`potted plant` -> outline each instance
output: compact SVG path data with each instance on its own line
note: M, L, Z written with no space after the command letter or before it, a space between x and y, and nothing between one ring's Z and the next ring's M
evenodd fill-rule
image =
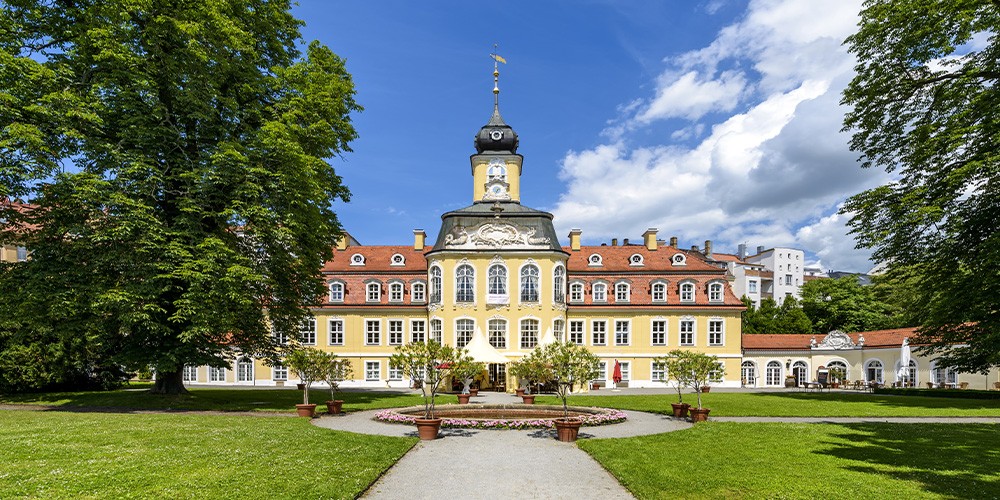
M538 352L549 372L548 379L555 382L557 394L562 401L564 413L563 417L554 420L559 440L565 442L574 442L577 438L579 429L583 422L582 418L569 418L568 413L567 398L575 386L585 387L587 383L598 375L599 359L584 347L570 342L556 341L541 348Z
M464 353L450 346L444 346L435 340L430 340L426 342L415 342L398 346L395 353L390 357L390 364L401 368L406 376L413 378L422 377L423 381L421 385L424 401L424 417L415 419L420 439L425 440L435 440L439 431L442 419L434 417L435 399L442 383L451 373L452 368Z
M551 371L547 361L544 357L541 348L537 348L516 363L511 368L511 373L519 379L519 383L523 380L525 387L525 391L522 395L523 404L534 404L535 394L531 394L531 388L538 384L543 384L551 380Z
M688 383L697 393L697 408L689 408L692 422L706 421L710 410L702 407L702 397L703 387L708 386L710 382L720 382L724 374L724 367L718 360L717 356L713 356L700 353L689 353L686 368L689 370L690 376Z
M839 388L840 384L842 384L846 373L842 368L834 367L829 369L829 374L831 382L831 387L835 388Z
M654 363L659 364L665 368L666 372L665 376L661 381L665 384L669 384L673 382L678 394L678 402L671 404L674 417L679 418L686 418L691 404L683 402L682 389L689 385L690 369L687 365L690 352L683 350L671 350L667 356L654 358Z
M475 361L468 357L463 357L456 362L451 371L453 377L463 382L463 386L459 399L460 404L465 404L469 402L469 398L472 396L470 387L474 377L480 374L485 368L485 364L480 362Z
M327 409L327 413L336 415L341 413L343 401L336 398L336 394L339 390L339 383L352 376L353 371L349 360L339 359L335 353L325 353L325 358L324 369L321 378L329 385L330 395L330 400L326 401Z
M299 416L314 417L316 404L309 404L309 391L311 383L322 378L327 358L324 352L314 348L298 348L291 351L285 359L285 363L292 372L300 381L303 386L303 403L295 405Z

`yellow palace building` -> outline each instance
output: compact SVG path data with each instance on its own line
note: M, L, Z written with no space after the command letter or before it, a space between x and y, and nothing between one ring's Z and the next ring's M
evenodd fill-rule
M551 214L521 205L520 188L523 157L517 153L519 137L500 115L496 86L493 114L474 139L476 152L471 157L472 205L443 214L435 242L431 243L422 229L414 230L412 244L393 246L365 246L348 237L339 242L332 258L323 268L329 291L325 301L312 309L314 318L300 330L300 343L330 351L352 361L354 376L344 387L408 387L410 383L388 360L397 345L433 339L469 350L473 357L487 363L489 378L483 386L513 388L505 364L523 357L539 345L559 338L585 346L601 359L601 375L593 383L609 386L616 361L621 365L623 384L632 387L662 387L663 372L652 360L677 348L718 355L726 374L721 386L740 387L742 304L730 288L724 263L713 261L709 241L703 250L678 248L676 237L668 243L658 239L656 228L644 232L640 243L582 246L580 229L572 230L564 247L553 227ZM281 385L290 378L286 368L267 366L259 360L237 359L232 370L189 366L184 373L188 383L227 383L253 385Z

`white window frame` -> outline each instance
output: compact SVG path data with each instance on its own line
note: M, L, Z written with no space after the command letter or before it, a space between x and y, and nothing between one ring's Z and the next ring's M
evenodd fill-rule
M725 322L723 318L713 317L708 320L707 334L708 336L708 346L725 346ZM718 341L713 343L713 335L718 334ZM713 325L718 325L718 331L713 333Z
M574 281L569 284L569 303L582 303L584 300L584 283L579 281Z
M748 280L748 293L754 293L754 294L758 293L758 284L757 280Z
M597 378L594 379L595 382L607 382L608 362L606 361L600 361L598 364L598 373Z
M439 318L431 318L428 329L428 340L434 340L440 344L443 344L444 340L443 335L443 320Z
M607 346L607 325L608 321L605 319L593 319L591 322L591 346ZM598 341L598 335L600 335L600 341ZM601 328L598 328L598 324L600 324Z
M552 326L553 330L553 334L556 340L563 343L566 339L566 321L561 318L557 318L553 320Z
M316 345L317 339L317 322L315 317L309 317L304 320L300 326L298 331L299 341L302 345Z
M386 330L387 336L387 345L394 346L403 344L405 340L405 328L403 319L393 318L391 319L387 319L387 326Z
M538 346L541 321L536 318L530 317L520 319L518 323L519 327L519 348L523 350L532 350ZM529 324L534 324L534 330L533 335L525 335L531 333L525 326Z
M431 303L439 303L442 301L443 293L443 275L442 268L437 265L431 265L429 272L429 289L430 295L429 299Z
M381 361L375 360L366 360L364 363L364 371L365 381L372 382L377 381L381 381ZM373 378L372 373L376 374Z
M553 269L553 301L557 304L564 304L566 301L566 281L567 275L565 267L560 264L556 264Z
M586 320L570 320L568 323L568 329L569 341L577 345L585 345L586 332L585 329Z
M595 267L603 267L603 257L599 254L594 253L587 257L588 266Z
M542 279L542 275L539 265L530 262L523 265L519 268L519 302L524 303L537 303L541 301ZM530 273L534 271L533 275Z
M371 303L376 303L381 302L381 283L375 282L369 282L365 284L366 296L366 302Z
M631 320L616 319L614 323L615 327L615 346L627 346L631 345Z
M459 348L465 348L472 339L473 338L476 326L476 320L470 317L461 317L456 319L454 324L455 338L455 345Z
M186 365L183 367L182 378L182 382L197 382L198 367L193 365Z
M724 287L722 283L718 282L712 282L708 284L708 293L709 301L715 303L723 302L724 298Z
M654 281L651 285L651 301L655 303L665 303L667 300L667 294L668 286L667 282L663 281Z
M343 303L346 293L346 286L344 282L340 281L331 281L328 286L328 299L330 303ZM335 288L339 290L335 292Z
M499 262L495 262L490 265L488 269L488 293L492 295L508 295L509 285L509 275L507 266Z
M509 344L508 339L508 321L504 318L490 318L487 322L487 338L490 345L497 349L507 349ZM499 326L499 328L495 328L495 326Z
M422 303L426 302L426 285L423 281L418 281L411 284L411 303Z
M665 318L654 318L650 320L650 345L659 347L660 346L668 346L668 320ZM662 340L663 341L657 342L657 338L659 335ZM658 332L658 324L660 328Z
M398 267L399 266L405 266L405 257L401 254L397 253L392 255L390 259L390 266Z
M227 369L224 367L216 367L208 366L208 382L225 382L227 375Z
M626 282L619 282L615 284L615 303L630 303L630 284Z
M410 319L410 342L425 343L427 339L427 323L425 319Z
M343 346L345 342L345 334L346 330L345 321L343 318L330 318L328 321L328 345L335 346ZM339 343L337 340L336 336L339 336ZM339 325L339 327L335 327L334 325Z
M678 284L678 290L680 302L685 303L692 303L696 302L696 288L695 283L691 280L686 280Z
M696 336L697 330L696 319L693 317L683 317L679 319L678 334L679 334L678 345L681 346L688 347L696 345ZM690 334L690 342L684 342L684 338L686 334ZM685 325L691 324L690 331L685 331Z
M366 318L363 323L364 325L365 345L371 346L372 345L381 345L382 331L382 323L381 319L371 318ZM375 334L375 342L372 341L372 334ZM372 324L376 327L373 331Z
M774 360L770 360L765 365L765 386L773 387L783 385L783 367L780 361Z
M403 371L401 367L394 366L390 363L387 370L387 380L392 381L399 381L403 379Z
M475 303L475 288L476 274L474 266L466 262L464 262L455 267L455 303ZM470 274L465 274L467 272Z
M271 367L273 381L288 381L288 368L282 364L278 363Z
M640 254L637 253L630 256L629 259L629 265L632 267L640 267L644 266L644 257Z
M236 382L254 382L254 364L252 359L246 357L242 357L236 360Z
M651 381L656 382L662 382L666 381L667 370L665 364L651 361L650 369L651 377Z
M388 290L389 288L389 302L395 303L399 303L403 302L404 297L405 289L403 282L399 281L394 281L389 283Z
M757 365L753 360L744 360L741 364L741 385L752 387L756 387L759 376Z
M621 380L623 382L627 382L631 380L630 376L631 376L631 361L619 361L620 368L622 377Z
M366 260L363 254L353 254L350 259L350 266L364 266Z
M602 282L597 282L592 285L592 301L596 303L607 303L607 284Z

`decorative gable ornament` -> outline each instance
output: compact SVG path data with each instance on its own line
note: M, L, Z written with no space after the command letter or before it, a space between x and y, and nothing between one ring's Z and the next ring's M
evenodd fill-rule
M445 238L445 246L449 248L472 248L487 247L496 248L503 247L516 248L547 247L551 240L547 237L535 237L537 230L533 228L527 228L505 221L487 221L467 229L461 226L455 226Z
M825 336L822 341L817 344L811 346L812 349L819 350L840 350L857 349L861 347L858 344L854 343L850 336L839 330L834 330Z

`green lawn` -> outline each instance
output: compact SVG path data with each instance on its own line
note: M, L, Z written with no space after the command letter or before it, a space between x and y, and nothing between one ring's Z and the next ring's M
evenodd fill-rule
M639 498L996 498L1000 496L1000 426L993 424L898 424L876 423L852 424L766 424L709 422L684 431L625 439L594 439L578 441L578 446L589 453Z
M294 412L294 405L302 402L302 392L294 389L241 389L189 388L188 395L149 395L142 387L112 391L64 392L8 395L0 395L0 403L52 405L70 407L79 406L148 409ZM339 392L337 398L345 400L343 411L355 411L417 405L423 404L423 399L418 392L402 393L379 391ZM317 411L326 411L324 401L329 398L329 391L312 389L310 393L310 402L319 404ZM456 402L455 396L439 395L439 401Z
M170 415L2 411L0 419L0 496L43 498L261 498L322 497L355 498L415 444L417 439L361 435L327 430L310 425L306 419L241 416Z
M712 410L711 416L834 417L929 416L1000 416L1000 400L984 400L833 392L823 393L792 392L786 393L733 393L712 392L703 395L703 405ZM572 405L609 407L659 413L671 413L670 403L676 402L676 394L651 395L617 395L611 396L589 395L570 396L568 402ZM558 398L543 395L535 400L540 404L557 404ZM696 404L695 394L684 394L684 402Z

